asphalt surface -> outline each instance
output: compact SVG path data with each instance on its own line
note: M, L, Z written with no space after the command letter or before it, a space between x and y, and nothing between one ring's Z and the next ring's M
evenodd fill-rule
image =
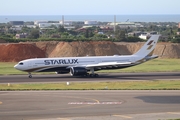
M61 74L43 75L33 75L33 78L28 78L28 75L7 75L9 76L4 75L0 76L0 83L23 83L40 82L67 82L90 81L121 81L134 80L132 81L141 80L180 80L180 73L176 72L162 72L158 73L160 72L156 73L113 73L107 74L103 73L99 73L100 76L98 78L94 78L76 77L71 76L68 74Z
M107 90L99 91L93 90L95 91L0 91L0 120L130 120L159 120L180 118L180 90L170 91L153 91L149 90L145 91L119 91ZM91 78L73 77L68 74L66 75L33 75L33 78L28 78L28 75L15 75L5 76L7 75L0 76L0 84L9 83L34 83L38 82L42 83L49 82L79 82L85 81L89 82L96 81L125 81L130 80L134 81L145 80L180 80L180 73L120 73L116 74L112 73L113 74L100 74L100 78Z
M162 120L169 119L180 118L180 91L16 91L0 91L0 120Z

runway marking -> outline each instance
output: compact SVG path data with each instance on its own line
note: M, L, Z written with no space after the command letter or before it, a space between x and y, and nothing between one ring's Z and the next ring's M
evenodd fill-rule
M180 114L180 112L166 112L169 114Z
M96 105L102 104L109 105L118 104L122 104L122 102L71 102L67 104L76 105L83 105L83 104Z
M130 119L133 117L122 115L112 115L112 116L125 118Z
M72 119L62 118L56 118L59 120L70 120Z

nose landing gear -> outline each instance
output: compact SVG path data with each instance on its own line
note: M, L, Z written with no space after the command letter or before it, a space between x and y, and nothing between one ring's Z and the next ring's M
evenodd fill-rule
M32 76L30 72L27 74L29 74L29 78L32 78Z

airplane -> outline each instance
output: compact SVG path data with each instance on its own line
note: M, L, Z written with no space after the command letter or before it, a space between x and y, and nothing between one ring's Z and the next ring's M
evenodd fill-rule
M152 55L160 35L151 35L151 36L148 40L141 48L141 49L134 54L132 55L124 55L104 56L94 56L74 57L67 57L47 58L36 58L23 60L18 63L13 67L15 68L22 71L28 72L29 76L29 78L32 78L31 72L56 72L56 74L65 74L70 73L71 76L83 76L96 77L100 76L94 71L104 70L115 69L120 69L138 65L145 62L158 57L157 55Z

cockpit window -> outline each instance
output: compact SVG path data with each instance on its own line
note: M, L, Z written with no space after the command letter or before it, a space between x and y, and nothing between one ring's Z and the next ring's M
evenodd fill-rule
M23 65L22 61L20 64L19 62L19 65Z

